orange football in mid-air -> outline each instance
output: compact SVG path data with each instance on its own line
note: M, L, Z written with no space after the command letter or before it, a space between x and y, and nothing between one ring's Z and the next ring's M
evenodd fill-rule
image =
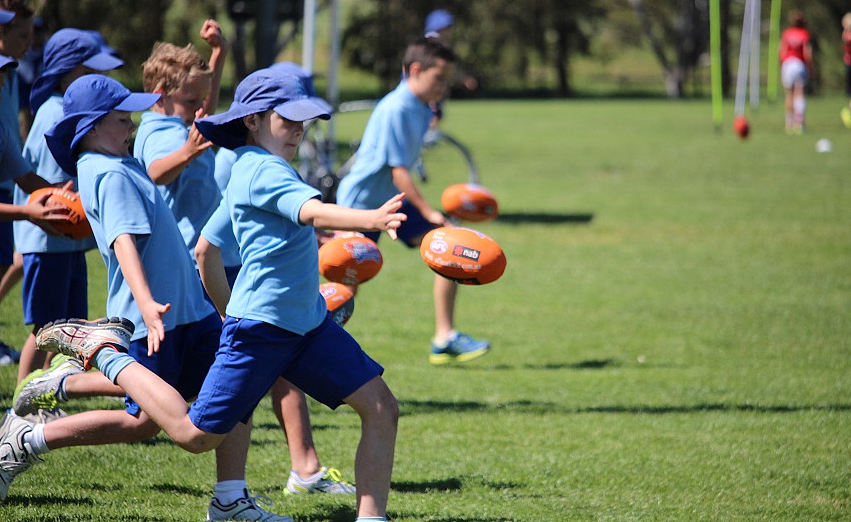
M504 254L498 243L489 237L472 229L457 227L442 227L430 231L425 235L420 248L421 255L427 266L440 275L461 284L480 285L496 281L504 272L507 262Z
M335 237L324 244L319 248L319 270L321 275L330 281L354 286L365 282L377 275L383 265L383 257L375 242L368 238L356 235Z
M441 197L441 203L445 212L453 217L464 221L477 222L485 221L496 218L498 214L498 206L495 196L486 188L477 184L462 184L451 185L444 190Z

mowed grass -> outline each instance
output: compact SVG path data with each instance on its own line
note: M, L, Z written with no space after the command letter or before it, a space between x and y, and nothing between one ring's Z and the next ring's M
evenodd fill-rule
M500 101L447 103L444 129L468 143L479 164L482 182L499 197L501 216L495 221L474 226L501 242L509 261L505 275L492 285L462 288L457 312L458 328L493 341L493 353L468 365L435 368L426 361L433 324L430 274L416 252L382 239L385 264L381 274L362 288L348 329L386 369L385 375L402 408L389 512L390 520L433 522L851 520L851 264L851 134L837 118L844 98L811 98L808 133L789 137L782 130L782 106L765 104L751 119L752 136L744 142L731 133L732 108L720 133L713 129L708 101ZM148 443L57 450L15 482L0 517L7 521L202 520L215 478L212 455L190 456L161 435ZM309 522L354 520L354 499L324 496L289 498L282 493L290 464L283 436L266 401L257 410L247 475L252 492L271 496L275 510ZM351 479L360 423L350 409L331 411L311 402L315 438L321 459ZM436 205L443 187L467 177L459 155L440 146L425 153L429 179L422 189ZM2 303L2 337L20 346L24 336L17 297ZM98 256L90 256L92 315L103 314L103 270ZM340 115L338 126L343 141L360 137L366 114ZM11 404L15 368L0 368L0 402ZM120 406L106 399L68 403L68 411ZM819 155L814 147L819 137L832 140L834 151Z

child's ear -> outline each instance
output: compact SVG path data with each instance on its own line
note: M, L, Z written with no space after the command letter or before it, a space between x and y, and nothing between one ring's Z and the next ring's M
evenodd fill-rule
M251 132L255 132L258 127L257 122L257 118L258 114L254 113L256 114L251 114L243 117L243 123L247 129Z

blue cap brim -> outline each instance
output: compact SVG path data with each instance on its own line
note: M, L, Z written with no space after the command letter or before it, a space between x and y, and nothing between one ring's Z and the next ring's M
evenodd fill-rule
M329 120L332 110L330 105L322 99L314 97L310 97L302 99L289 101L275 107L274 109L278 114L287 119L293 121L301 122L317 118L325 120Z
M0 9L0 25L4 25L12 21L16 16L15 12Z
M143 93L133 92L112 110L131 112L135 112L147 110L157 102L161 97L161 93Z
M4 55L0 55L0 69L2 69L8 66L16 67L19 63L14 59L10 57Z
M123 66L126 62L112 55L105 52L101 52L92 56L83 62L82 65L91 69L102 72L116 69Z

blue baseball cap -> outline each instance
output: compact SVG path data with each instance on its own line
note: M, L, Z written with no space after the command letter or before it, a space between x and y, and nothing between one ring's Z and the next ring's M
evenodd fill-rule
M247 130L242 122L242 118L249 115L264 112L271 109L286 119L299 122L317 118L330 119L332 108L327 102L309 93L304 81L297 76L265 68L248 75L236 88L234 100L227 112L214 115L195 121L195 126L204 137L218 146L233 149L246 145Z
M12 21L16 16L15 12L0 9L0 25L4 25Z
M83 65L93 70L102 72L112 70L124 65L124 61L105 51L102 44L87 31L65 27L52 35L45 45L44 56L44 73L34 82L30 96L30 106L33 113L53 94L63 77L79 65Z
M440 31L450 26L454 23L454 16L446 10L442 9L437 9L428 14L426 18L424 31L426 35Z
M49 149L61 168L69 174L76 176L76 149L81 139L102 119L113 110L132 112L146 110L159 100L161 94L147 93L133 93L116 80L97 74L91 74L80 77L69 86L63 98L63 109L64 117L44 134Z

